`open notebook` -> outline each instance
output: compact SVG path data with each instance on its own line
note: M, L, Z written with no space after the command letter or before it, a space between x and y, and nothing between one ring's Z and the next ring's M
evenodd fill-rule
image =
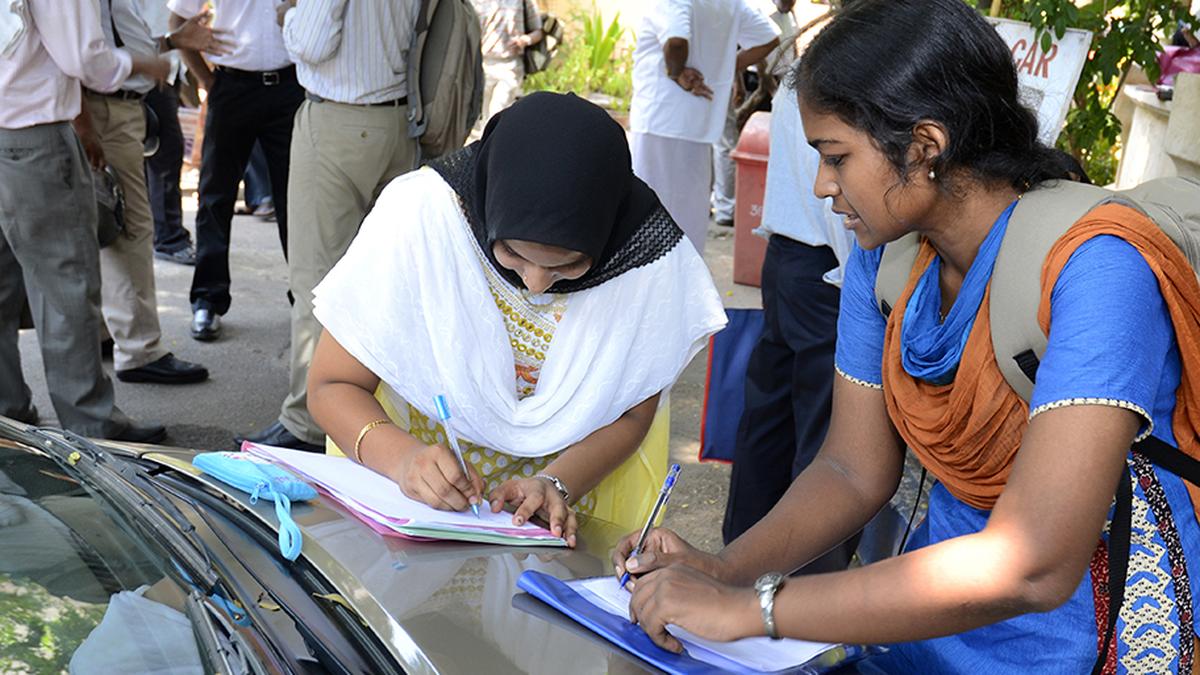
M701 638L675 626L669 626L667 630L684 644L685 653L678 655L656 646L641 628L628 621L629 592L621 588L616 578L612 576L563 581L538 571L525 571L518 581L518 586L623 649L670 673L771 673L780 672L810 674L820 673L861 656L866 651L859 647L786 639L750 638L729 642L717 642Z
M492 514L486 503L481 506L479 519L469 511L459 512L440 511L407 497L393 481L347 458L306 452L244 442L242 449L293 471L343 505L382 534L419 539L454 540L507 545L542 546L566 546L566 542L545 528L528 523L515 527L510 513Z

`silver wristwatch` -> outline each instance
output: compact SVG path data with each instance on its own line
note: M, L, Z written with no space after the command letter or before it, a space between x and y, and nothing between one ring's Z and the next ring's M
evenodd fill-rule
M565 484L557 477L549 474L539 473L534 476L534 478L543 479L551 483L555 488L567 504L570 504L570 494Z
M765 631L770 638L776 640L780 639L776 627L773 613L776 593L786 580L785 576L777 572L769 572L758 578L754 585L755 590L759 599Z

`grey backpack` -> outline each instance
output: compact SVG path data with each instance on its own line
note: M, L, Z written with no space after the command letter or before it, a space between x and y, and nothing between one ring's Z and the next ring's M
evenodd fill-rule
M480 22L470 0L422 0L408 57L409 137L420 139L420 147L423 160L431 159L461 148L481 113L484 81L482 66Z
M1127 191L1112 191L1096 186L1066 181L1051 181L1040 184L1021 198L1010 219L995 265L991 281L990 312L993 347L998 364L1008 384L1026 401L1030 400L1037 368L1046 350L1047 340L1036 319L1041 295L1041 272L1044 260L1052 247L1072 225L1094 208L1107 203L1116 203L1131 207L1148 216L1178 245L1195 269L1200 269L1200 182L1186 178L1172 177L1151 180ZM888 315L906 286L921 242L914 232L887 245L883 253L876 284L876 299L882 313Z

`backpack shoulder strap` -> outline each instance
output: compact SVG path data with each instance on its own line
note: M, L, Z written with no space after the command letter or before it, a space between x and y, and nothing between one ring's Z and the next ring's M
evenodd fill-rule
M424 132L428 122L424 114L424 102L421 93L421 67L428 38L431 16L437 5L437 0L419 0L418 11L408 51L406 67L407 74L408 120L408 134L410 138L419 138Z
M920 236L915 233L910 233L893 242L886 244L882 256L876 280L875 295L879 310L884 317L888 317L908 282L920 245Z
M1037 320L1041 291L1041 271L1047 255L1054 244L1073 224L1098 205L1112 198L1112 192L1101 187L1066 181L1048 181L1025 193L1012 214L994 266L990 284L990 318L993 346L997 362L1008 384L1026 401L1030 400L1038 366L1046 350L1047 336L1042 332Z

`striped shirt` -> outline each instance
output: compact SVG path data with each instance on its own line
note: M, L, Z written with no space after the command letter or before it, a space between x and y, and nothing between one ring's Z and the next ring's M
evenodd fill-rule
M304 0L287 12L283 29L284 43L297 68L298 81L308 91L327 100L351 104L381 103L407 95L407 53L415 27L418 0L373 0L349 3L345 0Z

